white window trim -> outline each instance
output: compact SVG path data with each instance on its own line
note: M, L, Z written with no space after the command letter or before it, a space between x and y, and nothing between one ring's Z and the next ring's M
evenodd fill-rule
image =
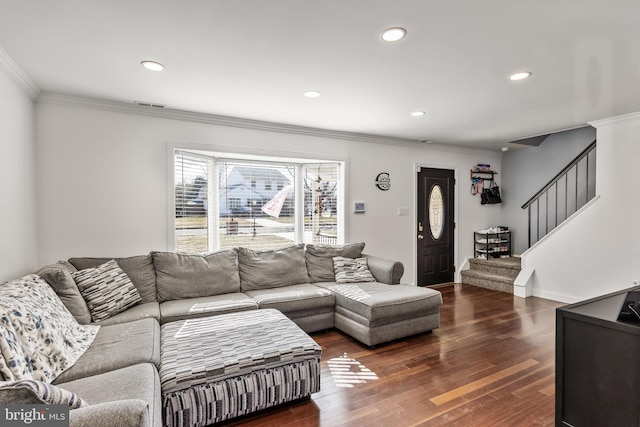
M266 161L270 163L281 161L287 163L314 163L331 162L338 163L340 168L339 181L340 190L338 196L338 223L337 238L338 244L343 244L349 240L348 232L349 228L349 215L346 215L346 204L349 199L348 188L346 181L349 171L349 165L348 158L338 156L322 155L309 155L309 153L280 151L255 148L243 148L219 145L185 142L167 141L167 197L168 201L167 218L167 247L169 251L176 251L175 238L175 197L174 193L175 179L175 171L174 160L176 150L181 150L199 153L206 157L213 157L231 160L247 160L253 162ZM303 232L304 222L303 216L296 215L295 238L298 242L302 240L299 233ZM302 192L296 190L296 208L304 210L304 198ZM210 209L209 220L216 224L219 218L218 209ZM210 240L214 248L218 247L217 236L211 227L209 232L213 234ZM298 175L297 188L304 188L302 173ZM219 190L213 185L215 201L219 196ZM216 169L218 163L214 161Z
M218 238L217 227L208 226L207 229L209 246L207 251L212 252L219 246ZM207 208L208 224L219 224L219 209L215 209ZM209 177L217 177L219 170L219 163L217 160L209 163ZM208 185L208 189L212 190L213 200L209 200L209 207L213 201L216 201L216 207L219 200L219 185ZM174 245L172 250L175 251L175 231L174 234ZM174 228L175 226L175 214L174 216Z

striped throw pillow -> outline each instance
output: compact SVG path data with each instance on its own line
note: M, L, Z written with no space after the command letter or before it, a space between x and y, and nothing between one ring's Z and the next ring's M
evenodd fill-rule
M368 268L368 263L366 258L357 258L333 257L334 268L335 272L335 280L337 284L366 282L374 282L376 281L372 274Z
M132 306L141 302L141 296L126 273L120 268L115 260L111 260L94 268L88 268L71 274L81 294L87 303L93 321L98 322L106 319L127 309Z

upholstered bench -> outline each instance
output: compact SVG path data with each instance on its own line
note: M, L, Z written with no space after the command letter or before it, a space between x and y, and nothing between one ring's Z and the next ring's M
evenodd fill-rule
M277 310L265 309L225 314L211 317L182 320L163 324L161 328L161 350L160 377L162 393L164 426L169 427L189 427L204 426L308 396L320 390L320 367L321 347L294 323Z
M440 317L440 307L443 301L440 292L432 289L408 285L388 285L376 282L363 282L346 284L316 284L332 291L335 296L335 327L367 345L371 346L416 334L430 331L439 327Z

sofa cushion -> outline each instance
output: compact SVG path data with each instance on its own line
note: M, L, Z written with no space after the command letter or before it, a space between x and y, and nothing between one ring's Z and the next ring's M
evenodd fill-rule
M226 250L208 254L181 254L166 252L152 252L153 262L156 268L157 282L157 297L160 302L190 298L203 297L240 291L240 281L237 264L237 256L234 250Z
M160 305L156 300L155 302L141 303L129 308L126 310L102 321L95 323L103 326L129 322L147 318L151 318L160 322Z
M91 322L91 315L86 303L71 275L78 270L73 265L65 261L58 261L57 263L44 266L35 273L43 278L54 290L63 303L80 324L87 324Z
M93 321L101 321L121 312L141 301L139 293L127 275L119 266L115 260L111 260L94 268L85 269L71 274L87 304Z
M235 249L238 254L238 264L241 288L244 291L269 288L306 283L310 283L307 272L304 255L304 244L300 244L280 249L259 251L241 247Z
M311 284L299 284L275 288L247 291L246 294L252 297L261 309L269 308L278 310L285 314L291 312L314 309L320 307L333 307L335 303L335 299L333 293L326 289L315 286Z
M335 275L333 261L333 257L341 256L351 258L360 258L366 243L351 243L343 245L316 245L310 244L306 245L305 259L309 277L311 283L320 282L335 282Z
M372 274L368 268L367 258L355 258L335 257L333 258L335 273L335 281L339 284L349 283L372 282L376 281Z
M115 258L116 257L108 258L92 258L88 257L78 258L70 258L69 262L79 270L96 267L112 259L114 259L131 280L134 286L137 288L143 303L157 301L156 294L156 277L154 265L151 255L149 255Z
M60 375L54 382L56 384L100 374L125 367L141 363L152 363L159 367L160 353L159 323L154 319L142 319L137 321L105 326L101 326L99 331L92 345L77 361L72 367ZM87 400L91 403L90 396L83 396Z
M39 276L32 274L19 279L13 280L0 286L0 317L1 321L0 334L0 380L9 381L32 379L50 382L74 364L91 345L99 330L99 326L87 325L80 325L66 308L50 286Z
M253 310L258 308L258 304L249 296L242 293L231 293L206 297L192 298L163 302L160 306L162 323L192 318L209 316L247 310Z
M150 415L152 411L147 402L140 399L128 399L124 400L118 400L95 404L82 408L77 409L69 412L69 427L82 427L86 426L95 427L163 427L162 421L153 421L154 417ZM156 418L162 416L162 409L158 408ZM160 404L155 404L156 407L160 407Z
M162 408L159 375L153 364L144 363L110 371L105 373L64 383L61 386L81 396L85 396L90 406L70 411L70 425L99 427L104 426L112 426L125 427L129 426L144 427L162 427Z
M76 394L60 387L40 381L34 380L21 380L13 382L0 382L0 401L4 403L19 404L38 404L67 405L72 409L88 406L88 403Z
M384 324L386 319L393 319L404 318L412 313L423 315L439 309L442 303L441 293L436 290L409 285L388 285L376 282L367 282L363 283L341 284L323 284L322 286L334 292L336 301L336 311L340 307L357 314L368 320L371 325Z

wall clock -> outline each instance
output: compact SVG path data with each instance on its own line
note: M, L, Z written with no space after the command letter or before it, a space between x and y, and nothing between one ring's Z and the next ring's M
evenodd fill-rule
M389 174L390 173L382 172L377 175L376 179L375 184L377 188L383 191L386 191L390 189L391 183L391 182Z

